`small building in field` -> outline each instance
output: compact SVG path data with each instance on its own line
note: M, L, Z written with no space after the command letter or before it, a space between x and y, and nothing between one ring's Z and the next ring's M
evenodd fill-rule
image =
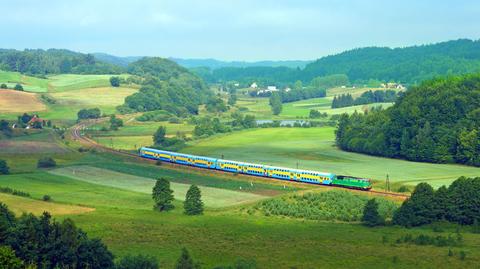
M257 86L256 82L253 82L250 86L250 88L254 89L258 88L258 84Z

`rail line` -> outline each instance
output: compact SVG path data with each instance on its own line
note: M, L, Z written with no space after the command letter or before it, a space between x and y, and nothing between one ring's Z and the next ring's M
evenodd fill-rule
M131 157L145 162L156 163L156 161L154 160L143 158L136 154L131 153L120 150L116 150L100 144L95 141L94 140L82 135L81 132L86 128L91 125L102 122L107 119L101 119L97 120L92 120L74 125L71 129L71 135L73 139L79 141L82 145L91 147L115 154L120 155ZM347 189L354 192L369 193L385 196L396 197L402 199L407 199L409 195L398 193L375 190L363 191L364 190ZM186 166L182 165L173 163L166 162L162 162L172 167L179 168L183 168ZM208 170L216 174L220 174L231 175L231 173L223 171L217 170ZM205 172L205 168L201 168L192 166L188 166L189 169L194 170L201 172ZM323 187L345 189L345 188L336 186L324 185L317 185L315 186ZM263 179L263 177L256 176L252 175L242 174L242 176L247 177L259 179ZM289 183L308 184L308 183L293 182L289 181Z

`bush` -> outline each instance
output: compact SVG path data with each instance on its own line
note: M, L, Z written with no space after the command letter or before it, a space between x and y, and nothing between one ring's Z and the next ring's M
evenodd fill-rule
M22 85L17 83L14 87L14 90L20 91L24 91L23 86Z
M94 108L90 109L81 109L77 114L77 116L79 120L84 119L96 119L101 117L101 112L99 108Z
M166 121L170 119L171 118L171 114L167 112L162 110L157 110L159 111L155 111L147 112L136 118L136 120L143 122L148 121L153 121L157 122L162 121Z
M112 87L119 87L120 85L120 78L116 76L112 76L114 77L110 77L110 83Z
M48 195L44 195L42 198L42 200L47 202L53 200L50 198L52 197Z
M8 88L6 84L4 83L3 82L0 86L0 89L7 89Z
M30 194L26 192L13 189L12 189L8 187L0 187L0 192L5 193L6 193L18 196L26 197L30 197L31 196Z
M37 165L38 168L51 168L56 166L56 163L54 159L50 157L44 157L40 159L39 158Z

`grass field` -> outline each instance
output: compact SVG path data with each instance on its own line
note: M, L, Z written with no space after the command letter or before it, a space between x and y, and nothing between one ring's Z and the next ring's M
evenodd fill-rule
M299 168L331 172L341 175L349 175L373 178L380 181L384 181L388 173L392 182L404 182L408 184L416 184L422 181L426 181L437 187L451 182L460 176L479 176L480 168L456 165L421 163L377 157L342 151L336 148L334 142L334 128L330 127L320 128L280 128L247 130L226 135L213 137L192 143L192 145L182 150L183 152L214 157L219 157L223 155L227 159L285 166L295 168L297 163Z
M0 70L0 84L5 83L10 88L12 88L18 83L22 85L25 91L38 93L43 92L48 92L48 85L49 81L47 79L43 79L24 75L17 72L8 72Z
M125 174L105 169L98 168L90 166L75 166L71 167L59 168L49 172L55 175L59 175L95 184L123 189L133 191L150 194L154 185L155 181L150 178L141 177L132 175ZM241 204L260 200L265 198L265 196L244 192L240 192L224 189L200 186L204 203L208 207L212 207L216 208ZM171 187L174 192L175 199L183 201L190 185L181 183L172 182Z
M24 213L32 213L36 215L40 215L46 211L55 216L64 215L80 214L90 212L94 210L93 208L84 207L72 205L64 204L60 204L53 202L47 202L8 194L0 193L0 201L10 206L9 207L15 214L20 215Z
M478 242L480 235L463 233L465 244L461 247L452 248L455 254L461 249L468 253L467 259L462 261L456 256L448 258L448 247L437 247L395 244L395 239L407 233L412 234L447 235L454 232L454 228L448 228L442 233L433 233L429 227L406 230L395 227L388 227L372 229L356 224L296 220L287 218L250 215L240 208L206 211L204 216L189 217L182 214L181 204L177 202L175 211L167 213L154 212L151 208L151 198L149 194L109 187L77 180L67 177L42 172L38 173L4 176L0 177L0 185L29 191L35 198L47 193L58 203L75 204L96 208L93 212L70 216L89 236L102 238L117 257L129 254L146 254L155 256L160 262L163 268L171 268L176 260L182 247L187 247L196 261L200 262L204 268L230 264L238 258L255 259L260 268L318 268L319 264L324 268L403 268L407 267L424 268L473 268L479 261L480 248ZM6 201L13 208L16 201Z
M88 75L66 74L49 76L49 84L51 91L55 92L59 92L89 88L93 88L108 87L110 86L109 78L114 75ZM126 78L130 75L119 75L121 77Z
M0 113L12 113L35 112L41 112L46 110L47 108L37 97L36 95L32 93L10 90L4 90L0 89Z

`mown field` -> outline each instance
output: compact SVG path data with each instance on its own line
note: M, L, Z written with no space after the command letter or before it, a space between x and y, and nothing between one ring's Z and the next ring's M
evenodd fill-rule
M0 118L15 119L18 114L24 112L34 112L39 113L41 117L55 121L58 123L72 123L77 117L77 113L80 109L97 107L101 109L104 114L116 113L115 107L119 105L123 104L125 97L132 94L138 90L138 86L134 86L115 88L111 87L109 81L110 75L84 75L66 74L50 76L46 78L39 78L26 76L15 72L6 72L0 71L0 83L6 83L10 89L17 83L23 84L25 92L18 92L11 90L0 90ZM54 100L54 104L42 100L41 95L45 95ZM129 75L119 75L125 78Z
M479 176L480 168L456 165L421 163L377 157L342 151L334 146L334 127L323 127L319 128L279 128L248 130L225 135L221 135L194 142L181 151L188 153L217 157L223 156L228 159L296 168L297 162L299 168L331 172L341 175L349 175L367 177L383 182L388 174L392 182L401 182L414 185L420 182L428 182L436 187L449 183L461 176Z

